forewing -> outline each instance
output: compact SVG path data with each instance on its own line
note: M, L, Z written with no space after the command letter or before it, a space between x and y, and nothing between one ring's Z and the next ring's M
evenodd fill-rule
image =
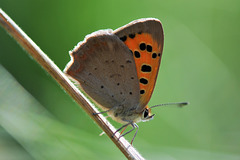
M135 61L138 78L139 83L140 87L140 96L139 107L137 108L138 112L142 111L150 100L151 96L155 86L156 81L161 60L163 47L163 29L161 23L158 19L151 18L142 19L136 20L112 32L116 35L126 44L133 54Z

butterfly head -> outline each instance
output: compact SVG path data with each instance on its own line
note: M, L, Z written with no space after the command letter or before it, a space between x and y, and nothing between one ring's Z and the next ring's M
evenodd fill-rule
M151 108L150 108L147 106L146 106L142 113L141 120L141 121L145 122L146 121L152 120L155 114L152 114L151 112Z

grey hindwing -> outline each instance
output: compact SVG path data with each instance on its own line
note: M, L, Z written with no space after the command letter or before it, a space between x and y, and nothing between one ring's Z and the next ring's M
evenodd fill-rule
M67 66L65 72L71 76L79 82L82 89L92 98L98 103L103 106L103 109L121 106L125 112L131 107L138 105L140 98L139 90L139 86L135 64L132 54L127 47L116 35L112 34L111 30L101 30L91 34L86 37L84 41L79 43L70 54L72 59Z

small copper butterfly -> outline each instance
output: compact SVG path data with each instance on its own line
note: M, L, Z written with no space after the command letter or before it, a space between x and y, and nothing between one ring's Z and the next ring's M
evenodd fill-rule
M150 99L154 89L162 56L164 38L162 24L158 19L152 18L145 18L143 19L135 20L128 24L115 30L99 30L85 37L84 41L78 43L78 45L70 52L71 60L67 65L64 71L68 75L79 82L81 88L96 102L97 102L104 111L103 113L107 112L112 119L124 125L115 132L115 133L130 125L134 128L120 136L126 135L136 128L138 129L137 122L143 121L147 121L153 118L154 114L151 114L151 107L146 106ZM173 104L184 105L188 103L182 102L184 103L170 103ZM137 130L131 142L132 143L136 135Z

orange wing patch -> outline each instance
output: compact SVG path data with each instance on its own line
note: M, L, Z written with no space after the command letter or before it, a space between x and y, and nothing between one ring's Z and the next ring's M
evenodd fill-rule
M161 59L162 53L160 53L162 46L160 46L160 44L153 40L151 34L138 32L140 33L134 34L130 34L126 36L119 38L126 44L133 54L135 60L137 72L138 77L140 86L140 96L141 94L140 104L145 106L148 102L150 99L155 85L158 72Z

